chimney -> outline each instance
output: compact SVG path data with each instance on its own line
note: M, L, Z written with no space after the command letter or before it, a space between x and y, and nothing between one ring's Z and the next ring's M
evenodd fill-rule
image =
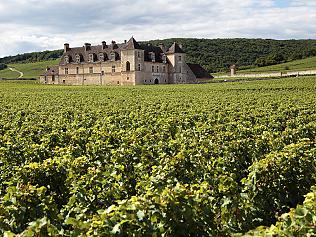
M113 50L117 48L118 48L118 47L115 41L113 40L111 43L111 49Z
M84 45L85 51L89 51L91 48L91 44L89 43L85 43Z
M127 40L124 40L125 45L127 42Z
M102 41L102 48L103 50L107 48L106 42L104 41Z
M70 44L66 43L64 45L64 53L65 53L70 50L69 45Z

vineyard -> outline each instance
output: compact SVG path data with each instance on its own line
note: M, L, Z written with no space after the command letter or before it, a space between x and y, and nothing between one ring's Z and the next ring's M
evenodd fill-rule
M123 87L83 87L49 86L25 82L0 82L0 236L220 236L316 236L316 77L265 81L196 85L178 85Z

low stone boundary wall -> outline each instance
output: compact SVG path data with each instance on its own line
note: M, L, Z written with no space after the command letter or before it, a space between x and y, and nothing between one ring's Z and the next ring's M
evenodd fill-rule
M307 76L316 75L316 70L305 70L307 71L302 71L284 72L265 73L261 73L251 74L252 73L246 74L237 74L233 76L227 75L220 76L216 76L213 78L259 78L278 77L286 77L303 76Z

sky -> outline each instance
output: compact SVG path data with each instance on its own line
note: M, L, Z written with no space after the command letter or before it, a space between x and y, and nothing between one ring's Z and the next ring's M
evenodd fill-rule
M72 47L78 47L87 42L94 44L100 44L103 40L107 42L115 41L122 42L133 36L139 41L144 40L187 37L192 38L258 38L281 39L316 39L316 0L171 0L63 0L0 0L0 57L21 53L57 49L61 49L66 41Z

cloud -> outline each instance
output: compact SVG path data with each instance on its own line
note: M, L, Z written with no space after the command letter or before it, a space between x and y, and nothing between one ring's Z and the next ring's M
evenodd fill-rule
M315 1L299 0L219 0L157 0L153 2L144 0L118 0L114 1L102 0L81 1L77 0L1 0L0 5L0 56L39 50L62 48L64 42L68 42L72 45L79 46L85 42L98 43L104 40L109 41L113 40L122 41L132 35L139 40L176 37L220 38L241 37L289 39L287 38L316 38L316 27L314 21L316 14L313 9L316 5Z

